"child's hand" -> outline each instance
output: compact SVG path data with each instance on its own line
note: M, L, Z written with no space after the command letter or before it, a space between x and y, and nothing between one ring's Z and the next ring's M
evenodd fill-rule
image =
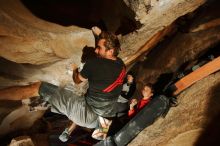
M130 103L130 110L134 109L134 106L137 105L137 99L132 99Z
M133 77L132 75L127 75L127 81L129 84L133 83L134 78Z

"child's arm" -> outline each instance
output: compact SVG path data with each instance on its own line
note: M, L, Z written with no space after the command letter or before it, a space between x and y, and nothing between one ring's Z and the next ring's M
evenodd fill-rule
M137 106L137 99L132 99L130 104L130 108L128 112L128 116L131 117L133 117L135 115L136 111L134 107L135 107L136 104Z
M135 114L135 110L134 109L130 109L128 112L128 116L131 117L133 117Z

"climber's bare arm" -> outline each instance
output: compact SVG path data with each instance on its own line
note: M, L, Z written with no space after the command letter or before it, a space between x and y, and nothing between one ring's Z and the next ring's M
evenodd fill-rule
M0 89L0 100L20 100L36 96L39 96L38 92L41 84L41 82L36 82L30 85L22 86L7 87L9 88Z
M74 83L78 84L82 82L88 80L84 78L83 78L78 71L78 69L74 69L76 70L73 70L73 77L72 75Z

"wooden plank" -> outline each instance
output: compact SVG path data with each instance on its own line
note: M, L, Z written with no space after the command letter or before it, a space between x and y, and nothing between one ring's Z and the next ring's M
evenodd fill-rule
M162 40L164 36L168 34L174 29L175 25L173 24L172 24L168 26L151 37L141 48L134 53L135 54L127 57L129 59L125 60L124 61L126 65L127 66L131 65L134 61L145 53L150 51L150 49L154 47L156 44Z
M184 77L175 83L176 90L175 90L173 94L174 96L178 94L182 91L190 86L196 82L211 74L212 73L216 72L216 71L220 70L220 57L217 57L217 58L201 67L194 71L188 75Z
M220 18L218 18L213 20L212 20L206 23L200 25L195 28L191 29L190 32L196 32L208 29L214 27L216 27L220 25Z

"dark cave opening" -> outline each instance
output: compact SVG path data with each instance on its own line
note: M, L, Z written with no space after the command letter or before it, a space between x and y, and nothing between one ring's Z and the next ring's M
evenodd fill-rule
M24 5L36 16L47 21L61 25L66 26L76 25L77 26L89 29L93 26L99 26L102 30L111 31L115 33L124 35L136 30L139 24L135 19L135 13L129 8L127 6L122 0L82 0L78 1L64 0L37 0L39 1L33 0L21 0Z

